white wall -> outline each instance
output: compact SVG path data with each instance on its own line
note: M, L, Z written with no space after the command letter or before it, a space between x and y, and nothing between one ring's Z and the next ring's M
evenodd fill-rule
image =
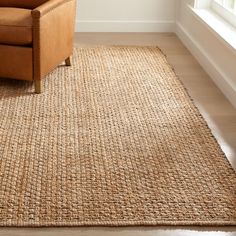
M217 38L215 34L209 30L207 26L196 18L188 8L189 3L192 7L195 0L178 0L178 13L176 17L176 32L179 37L192 53L198 60L205 70L211 77L218 86L236 108L236 51L226 46L222 41Z
M175 25L175 6L176 0L78 0L77 7L77 14L76 31L85 32L167 32L174 31Z

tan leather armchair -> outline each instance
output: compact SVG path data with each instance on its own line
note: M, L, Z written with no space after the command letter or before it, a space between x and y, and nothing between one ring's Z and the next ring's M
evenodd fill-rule
M34 81L36 93L41 93L42 89L41 82L46 75L65 60L66 65L70 66L70 58L73 48L73 40L76 4L76 0L0 0L0 77Z

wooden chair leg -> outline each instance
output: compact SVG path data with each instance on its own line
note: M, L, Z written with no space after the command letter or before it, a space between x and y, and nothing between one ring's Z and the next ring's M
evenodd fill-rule
M65 61L66 66L71 66L71 60L69 56Z
M35 80L34 82L35 88L35 92L38 94L42 93L42 81L40 80Z

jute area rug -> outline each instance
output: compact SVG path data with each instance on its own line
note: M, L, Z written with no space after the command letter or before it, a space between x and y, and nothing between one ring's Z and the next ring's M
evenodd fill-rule
M96 47L94 48L75 49L72 68L61 66L52 72L45 81L45 91L40 95L34 94L32 85L24 82L2 79L0 85L0 226L69 226L92 225L117 226L138 225L236 225L236 175L220 148L207 125L168 63L162 52L157 47Z

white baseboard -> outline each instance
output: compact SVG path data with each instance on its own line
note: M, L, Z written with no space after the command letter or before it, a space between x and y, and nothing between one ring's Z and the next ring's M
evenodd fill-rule
M173 21L77 21L76 24L76 32L174 32L175 30L175 22Z
M176 22L176 33L181 40L198 61L200 64L209 75L215 83L233 105L236 109L236 91L233 86L230 82L230 80L225 72L218 67L214 61L209 55L201 46L187 31L180 23L181 22Z

